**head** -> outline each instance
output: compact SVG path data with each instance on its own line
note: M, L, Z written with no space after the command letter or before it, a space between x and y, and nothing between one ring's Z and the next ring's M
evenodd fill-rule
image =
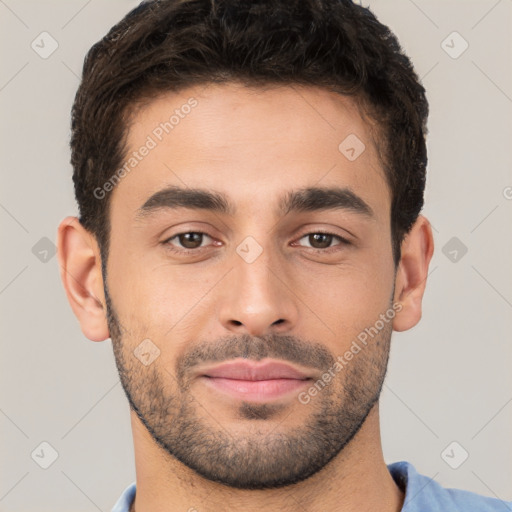
M88 52L72 113L72 166L80 219L59 231L59 253L69 299L87 337L97 341L111 337L121 381L134 414L162 450L202 476L238 488L253 489L290 485L315 474L351 442L377 403L386 371L392 330L405 330L419 322L426 272L433 248L429 223L421 216L427 159L425 140L428 106L423 87L393 34L369 10L347 0L259 1L160 0L141 3ZM235 398L211 386L206 375L210 365L241 358L259 362L270 358L291 363L308 377L295 391L267 401Z

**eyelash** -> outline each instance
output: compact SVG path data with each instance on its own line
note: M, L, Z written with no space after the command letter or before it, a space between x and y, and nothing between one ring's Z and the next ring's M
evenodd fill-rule
M306 236L316 234L323 234L331 236L339 241L340 243L324 249L315 248L309 247L309 252L328 254L337 250L336 247L343 246L347 246L352 244L348 240L340 236L330 232L321 230L314 230L316 231L307 232L301 235L297 240L299 241ZM175 249L170 243L170 241L182 235L192 233L209 236L213 241L214 237L205 232L197 231L184 231L176 234L162 242L167 251L179 254L184 254L199 253L210 248L210 246L206 246L192 249Z

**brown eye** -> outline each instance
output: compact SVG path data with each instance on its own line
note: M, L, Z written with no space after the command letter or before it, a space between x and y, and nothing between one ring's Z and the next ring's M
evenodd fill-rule
M189 233L185 233L178 235L178 239L182 246L186 248L191 249L197 248L201 246L203 235L202 233L191 232Z
M179 251L181 249L187 249L192 250L201 248L205 238L211 238L210 236L204 233L198 232L186 232L175 235L164 242L166 244Z
M337 245L348 244L349 242L339 236L329 233L317 232L315 233L310 233L303 236L300 240L307 240L307 245L303 245L303 246L318 250L327 249ZM338 242L333 244L334 241Z
M315 248L321 249L330 247L333 240L333 236L328 234L322 233L309 234L308 240L311 246Z

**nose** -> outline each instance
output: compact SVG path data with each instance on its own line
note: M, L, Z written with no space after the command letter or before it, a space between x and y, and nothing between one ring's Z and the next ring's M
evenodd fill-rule
M249 263L235 255L233 270L229 273L229 280L220 299L222 302L219 310L220 320L225 329L238 334L248 334L252 336L262 336L274 333L286 333L295 327L299 316L297 303L286 271L270 261L265 251L254 261Z

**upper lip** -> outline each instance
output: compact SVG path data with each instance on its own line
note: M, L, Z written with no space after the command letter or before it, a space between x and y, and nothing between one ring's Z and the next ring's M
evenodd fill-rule
M301 371L286 363L275 361L269 361L261 363L246 361L230 361L207 369L202 372L202 376L254 381L276 379L299 379L304 380L310 378L311 376Z

